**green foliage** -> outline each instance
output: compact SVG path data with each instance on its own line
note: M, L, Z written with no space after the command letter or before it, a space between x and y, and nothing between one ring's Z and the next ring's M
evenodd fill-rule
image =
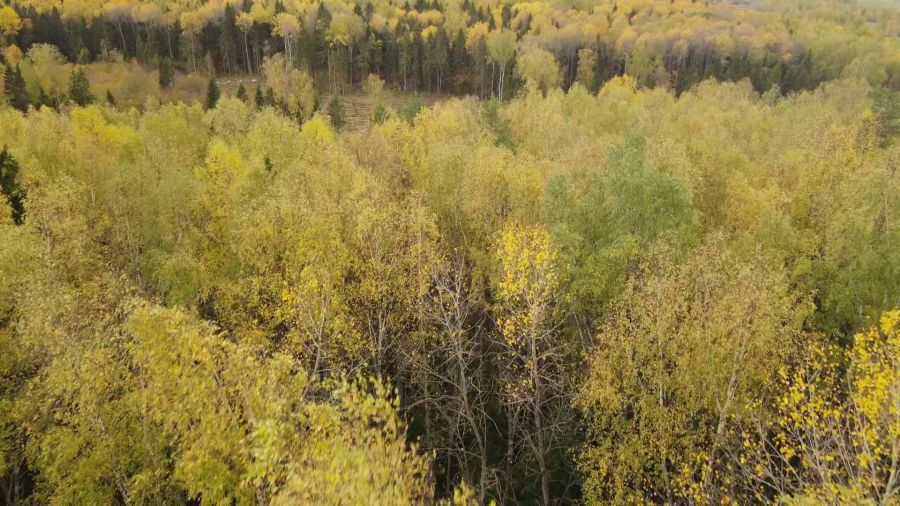
M371 116L370 123L373 125L381 125L388 119L389 115L388 111L386 107L383 103L379 103L374 106L372 117Z
M18 179L19 167L17 162L9 152L5 145L3 149L0 153L0 190L6 199L11 208L13 221L17 224L21 224L24 218L23 190Z
M574 266L572 288L578 295L575 300L587 304L579 311L596 311L618 295L636 261L662 244L672 247L677 258L691 244L697 223L697 216L689 183L678 176L656 168L647 161L645 140L636 138L625 144L611 147L606 156L603 172L587 174L577 179L558 175L548 183L545 213L570 265Z
M333 96L328 103L328 117L329 115L333 127L338 130L342 129L345 123L344 114L344 107L342 102L338 96Z
M496 137L496 142L498 146L503 146L514 151L515 147L514 140L507 121L500 116L500 102L496 100L490 100L483 103L481 112L483 120L487 127Z
M874 87L871 93L873 101L873 109L878 123L877 128L877 132L880 137L885 143L890 142L900 136L900 93L883 87Z
M254 106L258 109L264 107L266 103L265 98L263 94L261 85L257 85L254 97Z
M29 101L25 83L20 69L18 65L14 66L8 63L4 71L4 93L10 106L22 112L27 112Z
M422 98L418 96L415 96L398 108L398 113L399 117L405 120L409 125L413 125L416 117L422 109L424 105Z
M207 88L205 103L205 109L214 109L220 97L221 93L216 79L211 77L208 83Z
M170 88L174 84L175 72L174 64L170 58L158 58L158 77L159 87L162 89Z
M78 69L73 72L70 80L69 95L70 99L78 105L83 107L93 102L95 98L90 90L90 84L83 69Z

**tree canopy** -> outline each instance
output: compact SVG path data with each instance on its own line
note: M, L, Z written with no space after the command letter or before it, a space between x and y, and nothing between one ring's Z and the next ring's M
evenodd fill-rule
M623 0L580 3L408 2L258 2L9 2L0 12L4 96L0 114L0 490L3 504L822 504L894 504L900 497L900 341L900 112L897 10L839 2L712 2Z

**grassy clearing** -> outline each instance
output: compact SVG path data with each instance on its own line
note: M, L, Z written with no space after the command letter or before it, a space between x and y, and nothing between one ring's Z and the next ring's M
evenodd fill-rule
M344 107L345 130L364 130L369 126L375 110L376 104L369 95L361 92L350 93L337 95L342 102ZM423 107L429 107L449 98L449 95L399 93L391 93L385 100L385 107L394 114L407 108L418 100ZM333 96L324 96L321 102L323 110L327 110L327 105Z
M208 81L206 75L177 73L172 86L163 90L159 87L157 70L132 62L102 62L83 65L90 82L92 91L99 100L104 100L107 90L111 92L120 107L142 106L150 96L162 102L202 103L205 99ZM345 130L362 130L369 126L376 104L369 96L360 90L338 95L344 106ZM449 95L399 92L392 92L385 99L385 106L393 113L405 110L418 101L424 108L447 99ZM221 76L217 81L223 97L235 96L240 85L244 85L248 99L253 100L257 86L263 85L262 77L258 75ZM324 112L333 95L323 95L320 99L320 106Z

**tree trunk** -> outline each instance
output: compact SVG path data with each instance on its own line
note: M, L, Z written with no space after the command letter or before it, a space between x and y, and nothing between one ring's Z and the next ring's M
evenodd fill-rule
M531 357L531 365L532 379L534 387L533 412L536 436L537 440L537 448L536 455L540 469L543 504L546 506L550 504L549 487L549 475L546 463L546 448L544 442L542 412L542 388L537 353L536 338L532 336L529 342ZM501 66L501 84L503 73Z
M506 471L506 480L508 489L508 493L512 500L504 501L508 503L515 503L515 496L514 491L512 488L512 466L514 454L514 439L516 434L517 426L518 410L514 407L512 407L512 413L508 418L507 431L508 429L507 440Z
M248 42L248 37L246 32L244 32L244 46L245 60L245 64L248 74L252 74L253 72L252 65L249 53Z
M127 53L126 42L124 35L120 19L119 21L118 19L115 23L119 33L122 45L122 51L124 57Z

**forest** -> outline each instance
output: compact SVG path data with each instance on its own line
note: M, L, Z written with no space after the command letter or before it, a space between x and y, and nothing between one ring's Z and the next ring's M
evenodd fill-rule
M0 505L552 505L575 504L741 505L745 504L898 506L900 496L900 6L883 0L1 0L0 13Z

